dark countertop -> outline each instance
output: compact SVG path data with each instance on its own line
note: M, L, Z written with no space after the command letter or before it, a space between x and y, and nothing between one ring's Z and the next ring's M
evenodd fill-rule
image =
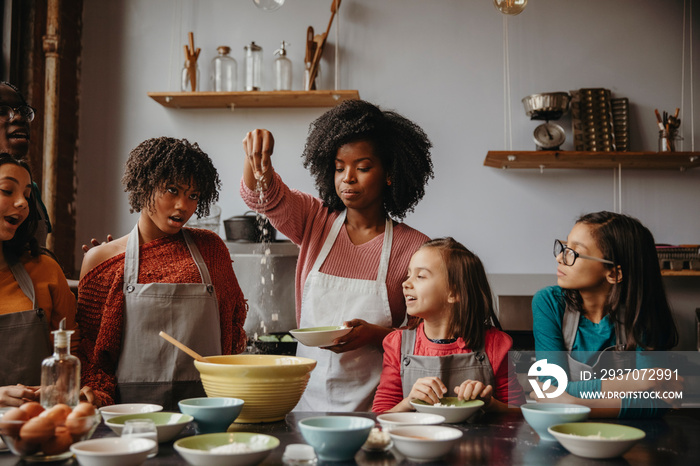
M459 445L438 464L464 465L469 464L527 464L538 465L551 464L574 465L672 465L697 464L700 457L700 409L684 409L670 412L663 419L643 420L602 420L637 427L647 432L646 438L637 444L622 457L609 460L592 460L578 457L571 454L556 442L540 442L538 437L519 413L489 414L474 422L452 425L466 432ZM294 443L305 443L296 427L297 421L306 417L322 415L319 413L290 413L283 422L259 424L233 424L228 431L254 432L274 435L281 441L280 446L271 453L261 465L280 465L285 446ZM402 458L396 451L369 454L361 450L355 457L355 461L342 463L322 462L317 464L338 465L350 464L385 466L415 464ZM188 464L177 453L170 442L159 444L159 454L143 464L147 466ZM0 466L26 464L10 453L0 453ZM93 438L115 435L102 423ZM194 428L190 424L179 437L194 435ZM375 418L373 413L353 413L353 415ZM78 465L74 459L61 464ZM336 413L346 415L350 413Z

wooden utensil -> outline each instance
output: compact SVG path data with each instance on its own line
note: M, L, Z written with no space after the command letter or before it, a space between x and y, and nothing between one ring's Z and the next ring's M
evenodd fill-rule
M314 37L314 42L316 42L317 46L312 63L311 68L309 82L314 83L316 77L321 56L336 13L342 0L333 0L331 7L331 15L326 32Z
M202 362L209 362L207 358L203 357L193 350L169 335L162 331L160 331L158 335L178 348L183 351L196 360Z
M191 89L194 92L197 88L197 71L196 62L201 50L200 48L195 49L194 44L193 32L189 32L189 46L184 44L185 62L185 67L187 68L190 81Z

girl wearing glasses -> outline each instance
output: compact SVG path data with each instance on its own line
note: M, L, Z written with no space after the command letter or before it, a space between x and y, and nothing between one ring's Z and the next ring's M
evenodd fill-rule
M503 409L509 404L520 406L525 400L521 387L517 380L514 366L508 361L508 352L512 346L512 339L494 326L498 324L494 314L491 291L484 268L479 258L454 239L449 237L429 241L413 254L408 267L408 275L403 283L403 290L409 315L418 318L407 329L393 331L383 340L384 356L381 380L375 396L372 411L377 412L413 411L410 401L419 400L434 404L454 392L459 399L481 399L492 409Z
M613 380L606 378L602 363L598 363L601 353L606 350L632 351L651 350L670 350L678 343L678 335L666 297L652 233L636 219L625 215L603 211L585 215L579 218L565 241L555 241L554 252L557 262L557 286L542 289L532 298L533 329L538 360L546 358L549 364L555 364L568 370L569 382L563 395L551 401L585 404L595 409L591 414L603 417L645 417L659 415L666 404L662 402L652 403L631 398L586 400L580 398L582 392L646 391L659 389L670 390L669 384L661 387L662 381L640 380ZM607 358L621 360L620 364L634 369L635 359L622 360L637 353L604 353Z

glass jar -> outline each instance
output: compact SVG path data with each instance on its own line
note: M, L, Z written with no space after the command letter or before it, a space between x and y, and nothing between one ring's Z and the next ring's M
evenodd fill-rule
M244 47L245 53L245 91L252 91L261 90L262 86L262 47L258 46L254 41Z
M211 80L211 90L217 92L232 92L237 90L237 62L229 55L230 51L230 47L226 46L217 47L218 55L212 59L210 76Z
M190 64L189 60L186 60L183 66L181 77L181 92L195 92L199 91L200 81L200 71L196 61L194 65L194 72L192 73L190 69ZM194 86L191 81L194 76Z
M275 55L278 55L274 62L274 69L275 85L274 90L278 91L283 90L292 90L292 62L287 56L286 45L288 44L284 41L282 41L280 49L275 51Z

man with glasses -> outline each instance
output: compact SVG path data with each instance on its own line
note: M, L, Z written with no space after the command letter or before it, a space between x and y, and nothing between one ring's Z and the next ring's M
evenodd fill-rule
M2 81L0 85L0 153L8 153L16 159L26 160L29 151L30 135L30 124L35 116L35 110L29 106L18 88L10 83ZM41 199L38 186L33 182L32 195L36 201L40 216L40 220L37 230L36 237L40 246L45 247L47 234L51 232L51 227L45 207Z

